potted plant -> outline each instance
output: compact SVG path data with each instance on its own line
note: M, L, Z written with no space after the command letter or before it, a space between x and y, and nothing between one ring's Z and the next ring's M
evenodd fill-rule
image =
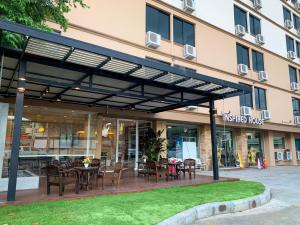
M83 161L84 167L87 168L91 162L90 158L88 157L86 157Z
M166 140L166 139L161 137L164 130L160 130L156 132L151 128L148 128L143 137L141 137L140 142L140 148L143 154L141 155L143 155L142 159L145 160L143 159L154 161L158 161L159 157L162 152L166 151L166 149L164 149L164 143Z

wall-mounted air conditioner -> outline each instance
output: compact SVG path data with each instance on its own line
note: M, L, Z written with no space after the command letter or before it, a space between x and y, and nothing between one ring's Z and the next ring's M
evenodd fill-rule
M293 51L288 51L287 54L287 58L291 60L297 59L296 58L297 56L295 52Z
M297 160L300 160L300 151L297 151Z
M189 59L194 59L196 56L196 48L193 46L187 44L185 45L184 46L184 58Z
M295 82L291 82L291 90L294 91L298 91L299 89L299 83Z
M285 19L284 24L287 29L292 29L293 28L293 24L291 20L289 19Z
M198 107L196 106L188 106L187 105L186 110L190 111L194 111L198 109Z
M161 40L161 35L153 32L152 31L148 31L147 34L147 38L146 43L147 47L156 48L160 47L161 43L160 44Z
M282 161L283 159L283 152L275 152L275 160L278 161Z
M248 73L248 66L244 64L238 64L238 74L241 75L247 75Z
M241 115L246 116L250 116L252 112L250 111L252 111L251 107L243 106L241 106Z
M236 35L240 36L244 36L246 34L246 30L244 26L240 25L236 25L235 27L235 31Z
M261 45L265 44L265 39L263 35L259 34L255 36L255 40L257 44Z
M193 0L183 0L183 10L187 12L191 13L195 11L195 1Z
M288 160L288 161L292 160L292 155L290 150L285 150L283 155L284 159L284 160Z
M295 116L294 119L294 124L296 125L300 125L300 116Z
M258 10L262 8L262 0L254 0L253 3L253 7L257 10Z
M262 110L261 113L261 119L264 120L270 120L271 118L271 112L268 110Z
M264 71L259 71L258 73L258 77L259 81L263 82L268 80L268 74Z

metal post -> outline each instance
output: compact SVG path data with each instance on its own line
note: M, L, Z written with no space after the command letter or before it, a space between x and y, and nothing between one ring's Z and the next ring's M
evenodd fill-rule
M211 135L212 153L212 158L213 174L214 180L219 180L219 170L218 165L217 150L217 146L216 127L216 123L215 121L216 111L213 99L210 99L210 105L209 103L210 109L210 119Z
M23 105L24 99L25 83L26 65L26 61L22 60L21 59L19 70L19 75L18 86L16 96L15 110L14 119L13 136L11 153L11 157L9 167L9 180L8 184L7 201L15 201L16 190L17 178L18 165L19 153L20 143L21 129L22 121Z

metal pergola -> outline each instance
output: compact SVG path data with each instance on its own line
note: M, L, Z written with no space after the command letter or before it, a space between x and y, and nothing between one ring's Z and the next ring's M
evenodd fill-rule
M16 102L12 149L9 174L8 201L15 200L17 174L20 140L20 132L24 98L84 105L95 107L106 107L124 110L133 110L151 113L157 113L193 105L210 108L214 179L219 179L217 160L215 117L216 111L214 105L214 101L253 92L250 87L196 73L192 71L170 66L159 62L138 57L55 34L41 31L22 25L2 20L0 24L0 30L19 34L24 36L25 41L23 49L12 49L1 45L0 50L2 57L3 70L2 83L0 90L0 96L10 97L15 96Z

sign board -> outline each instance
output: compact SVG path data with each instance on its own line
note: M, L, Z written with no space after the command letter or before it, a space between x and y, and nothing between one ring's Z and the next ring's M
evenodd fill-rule
M257 118L250 116L237 115L233 115L229 113L225 113L223 114L222 115L223 121L236 123L245 124L258 125L262 125L264 124L264 120L259 118Z

